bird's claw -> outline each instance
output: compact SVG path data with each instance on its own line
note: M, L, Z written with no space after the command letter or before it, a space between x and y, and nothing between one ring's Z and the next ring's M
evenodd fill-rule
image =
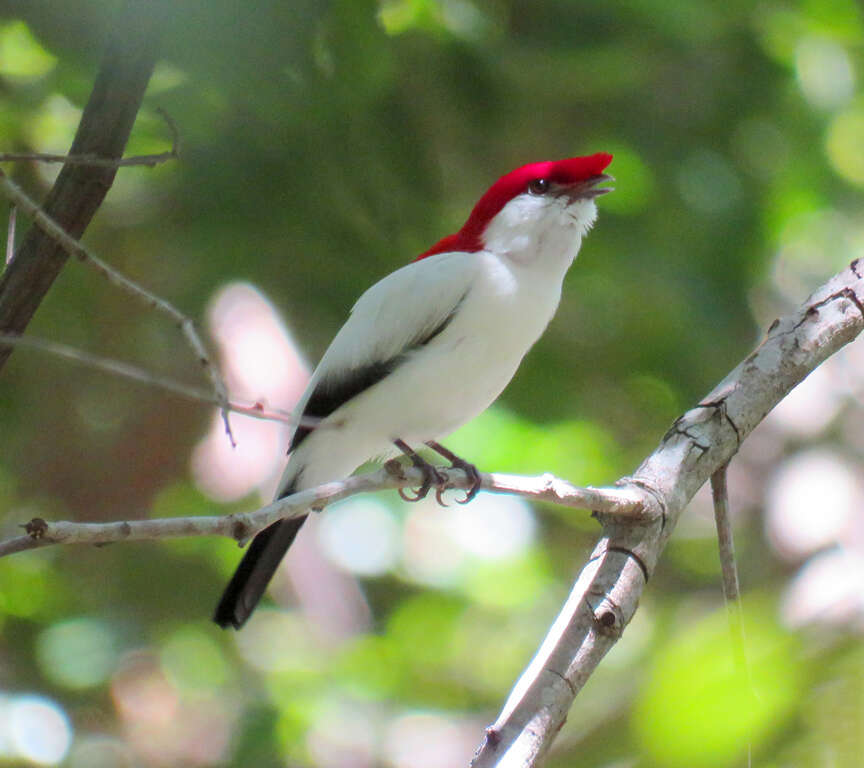
M457 503L462 504L466 504L473 500L479 491L481 486L482 480L480 474L475 465L468 462L461 458L445 447L434 441L427 441L426 445L451 462L450 469L458 469L464 471L469 481L469 487L466 492L465 496L461 499L457 499ZM440 504L445 505L441 499L441 492L445 489L440 485L436 496Z
M409 496L404 488L399 488L398 491L400 498L407 502L416 502L422 500L428 492L428 487L424 493L422 485L421 488L417 489L414 496Z
M475 465L465 461L460 460L453 463L454 468L462 469L466 474L471 482L471 486L466 492L464 498L455 500L459 503L463 505L468 503L474 499L479 491L481 486L481 479L480 474Z
M415 490L413 496L409 495L403 488L398 489L398 493L403 500L409 502L416 502L425 498L433 486L436 488L436 501L443 506L448 506L442 500L441 495L446 486L447 480L446 476L442 475L432 464L425 463L416 467L422 471L424 479L422 484L419 488Z

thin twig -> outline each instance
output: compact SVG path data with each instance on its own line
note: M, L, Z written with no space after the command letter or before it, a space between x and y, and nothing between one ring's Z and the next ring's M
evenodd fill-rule
M309 511L360 493L421 485L423 473L414 467L405 467L398 473L385 469L325 484L290 496L249 513L223 516L168 518L102 523L48 522L38 517L25 524L26 534L0 542L0 557L48 545L81 543L98 544L136 540L152 540L174 537L201 536L228 536L243 544L256 533L279 519L295 518ZM481 488L489 492L516 495L539 501L550 501L550 488L557 489L555 499L563 506L580 509L599 509L608 514L641 516L644 510L638 489L605 488L578 488L549 475L533 477L493 474L481 474ZM447 477L447 489L466 489L472 488L473 480L461 469L443 468L439 471Z
M715 522L717 530L722 579L723 596L728 606L737 605L740 617L740 587L735 556L733 534L729 512L728 499L727 474L728 465L724 465L711 475L711 486L714 505Z
M168 302L137 284L91 252L82 244L67 233L55 222L7 176L0 170L0 191L32 219L34 223L56 242L71 256L90 266L105 277L112 284L166 315L178 326L209 378L221 411L226 433L231 441L232 446L236 445L230 426L227 389L216 367L211 360L192 320Z
M17 208L13 202L10 207L7 232L7 236L5 260L5 264L8 266L11 262L14 256L15 235L17 218Z
M170 151L161 153L135 156L124 158L111 158L101 157L94 154L72 155L33 152L23 153L0 153L0 162L14 162L29 161L112 168L139 166L154 167L158 164L179 158L179 133L173 120L165 110L160 107L155 110L161 115L168 127L172 137L172 147Z
M213 405L220 405L219 401L210 390L187 385L167 377L163 377L124 362L94 355L66 345L30 336L19 337L0 333L0 343L33 349L98 370L104 371L120 377L140 382L192 401ZM260 401L246 405L232 400L226 404L229 411L259 419L312 428L328 428L321 424L321 419L309 417L297 417L293 413L279 409L267 410Z
M750 698L756 698L746 646L743 612L734 546L733 531L729 511L727 478L728 464L725 464L711 475L711 486L718 539L723 594L727 612L734 665L739 678L747 687ZM752 759L752 745L748 740L746 764L750 767Z
M139 166L153 167L161 163L177 158L176 152L170 151L161 153L128 157L115 159L99 157L92 155L67 155L32 152L28 153L0 153L0 162L14 162L33 161L45 163L59 163L73 165L116 168L120 167Z
M737 669L747 680L751 679L746 651L746 643L743 625L743 608L740 593L740 587L734 548L733 532L729 512L727 478L728 465L724 465L711 475L711 487L714 505L714 512L717 531L722 580L722 588L729 619L734 661Z

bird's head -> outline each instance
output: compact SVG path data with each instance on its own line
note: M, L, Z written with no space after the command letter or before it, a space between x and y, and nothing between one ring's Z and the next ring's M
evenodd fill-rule
M613 190L599 185L614 179L603 172L612 160L612 155L603 152L588 156L533 163L518 168L498 179L478 201L466 222L458 232L445 238L421 255L418 259L447 251L477 252L484 249L517 256L522 253L530 253L551 239L573 242L575 252L583 235L591 226L596 218L595 198Z

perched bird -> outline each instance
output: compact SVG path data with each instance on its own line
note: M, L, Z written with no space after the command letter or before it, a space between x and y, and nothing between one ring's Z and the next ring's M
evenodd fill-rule
M547 327L559 304L563 280L597 214L595 198L612 190L600 185L613 179L603 172L613 157L600 152L595 155L527 164L501 177L478 201L462 228L371 287L357 301L345 325L338 332L314 372L298 409L305 418L319 420L317 427L297 426L290 443L288 464L278 486L277 498L348 476L367 460L404 453L424 471L425 481L412 500L420 499L443 478L413 452L426 444L476 480L463 502L474 497L479 485L477 470L435 442L483 412L508 385L523 357ZM218 604L214 619L219 626L240 628L250 616L306 516L275 523L255 536Z

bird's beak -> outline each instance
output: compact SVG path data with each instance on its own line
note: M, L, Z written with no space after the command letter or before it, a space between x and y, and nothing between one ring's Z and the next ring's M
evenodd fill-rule
M609 174L602 173L588 179L566 187L563 191L572 201L587 199L592 199L608 193L614 191L614 187L601 187L597 185L615 181L614 177Z

